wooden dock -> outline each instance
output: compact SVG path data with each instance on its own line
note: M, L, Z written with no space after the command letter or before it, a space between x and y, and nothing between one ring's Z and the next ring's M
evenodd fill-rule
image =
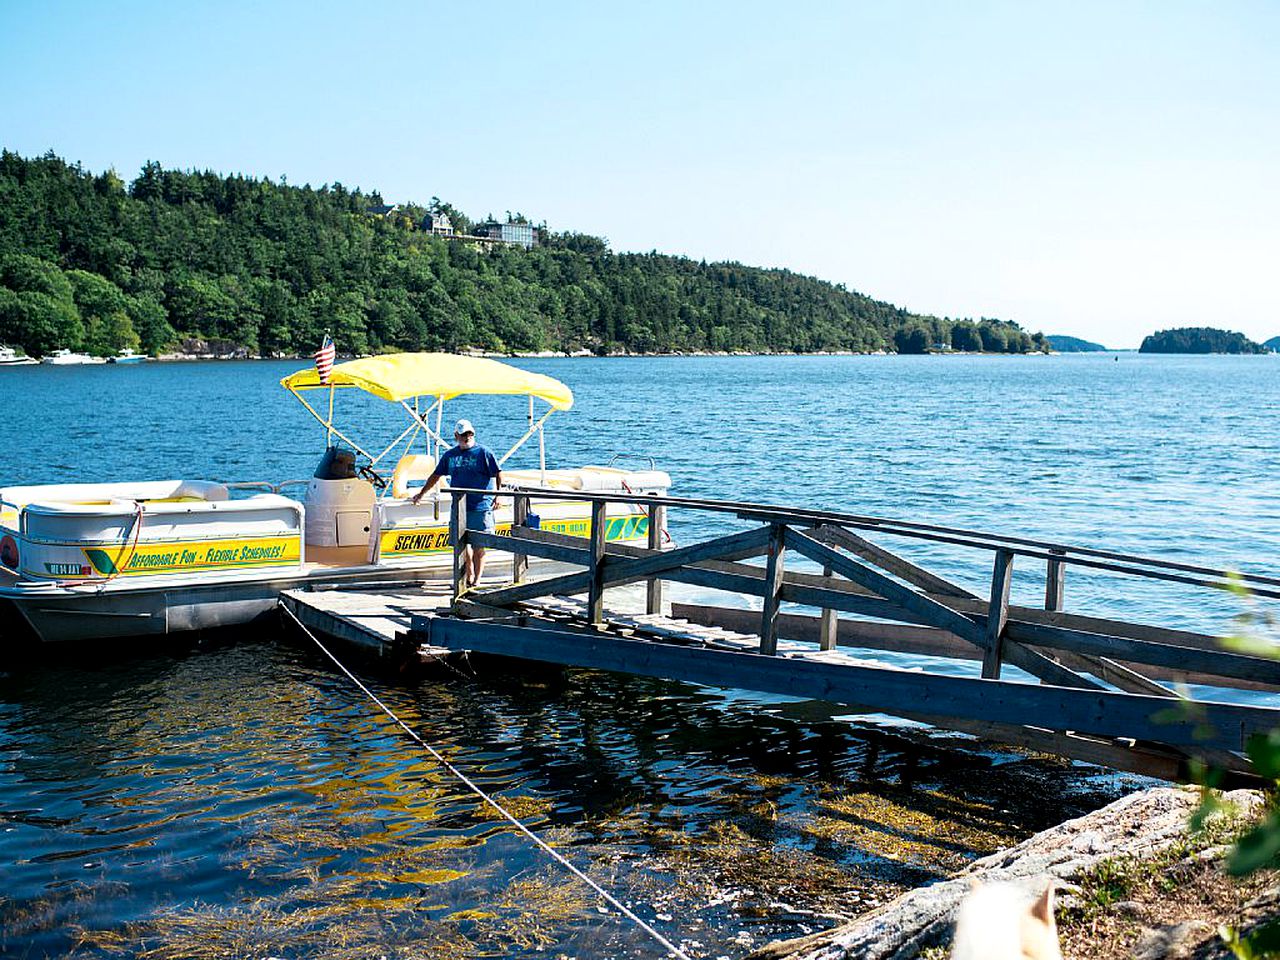
M362 653L380 659L403 659L410 656L429 657L448 655L449 650L425 648L409 637L413 617L437 615L450 612L453 600L450 583L442 581L394 585L371 584L368 588L350 587L314 590L290 590L281 594L280 603L308 628L317 633L336 638Z
M1186 779L1194 761L1209 763L1240 782L1253 775L1244 750L1250 737L1280 727L1280 701L1260 704L1257 691L1280 692L1280 659L1226 651L1212 636L1065 611L1066 572L1072 566L1208 590L1235 590L1243 582L1259 603L1280 599L1280 579L974 531L825 512L716 501L572 493L592 503L594 534L581 539L518 526L508 536L462 531L460 490L452 517L455 580L451 590L290 592L283 601L311 628L389 655L439 656L444 651L469 651L828 701L1172 780ZM991 589L982 598L867 538L868 534L953 544L986 553ZM750 528L675 549L664 549L660 538L668 509L729 513ZM469 543L512 554L512 580L458 595L463 551ZM604 540L605 507L614 500L641 504L650 515L649 546L611 544ZM676 603L665 613L663 586L670 581L755 597L760 609ZM1010 603L1012 568L1029 560L1045 564L1044 608ZM606 609L606 588L646 582L645 614ZM1251 691L1251 704L1187 698L1170 687L1190 683ZM882 650L939 658L943 668L906 670L874 659ZM529 556L568 565L571 572L530 580ZM806 570L787 569L791 557L805 561ZM1005 665L1017 666L1021 677L1001 676ZM571 496L539 489L539 499Z

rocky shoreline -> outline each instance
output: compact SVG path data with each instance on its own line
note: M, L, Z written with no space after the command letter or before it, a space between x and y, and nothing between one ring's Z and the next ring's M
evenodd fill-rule
M1198 847L1189 834L1189 820L1199 801L1199 792L1187 788L1157 787L1126 796L1094 812L1043 831L1010 848L977 860L948 880L911 890L894 900L846 924L796 940L772 943L750 954L747 960L910 960L917 957L946 956L958 904L975 884L993 882L1009 883L1038 893L1050 881L1061 891L1060 918L1066 956L1098 956L1089 934L1113 928L1099 923L1097 912L1083 909L1091 900L1089 886L1096 874L1117 863L1161 864L1171 854L1212 878L1221 873L1219 861L1225 849L1208 841ZM1212 956L1221 951L1216 932L1218 917L1190 917L1182 923L1143 925L1144 916L1154 921L1159 911L1131 901L1115 902L1115 909L1126 916L1136 938L1132 954L1147 959ZM1261 889L1252 889L1240 917L1244 922L1272 912L1277 898L1275 878L1262 878ZM1243 818L1255 818L1264 803L1261 794L1251 791L1238 791L1225 795ZM1075 912L1088 918L1090 928L1080 932L1061 919ZM1221 884L1234 883L1221 874Z

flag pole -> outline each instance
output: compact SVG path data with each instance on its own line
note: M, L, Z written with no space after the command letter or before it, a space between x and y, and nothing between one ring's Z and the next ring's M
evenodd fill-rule
M330 386L328 415L326 447L332 446L334 403L335 384L331 381L329 385Z

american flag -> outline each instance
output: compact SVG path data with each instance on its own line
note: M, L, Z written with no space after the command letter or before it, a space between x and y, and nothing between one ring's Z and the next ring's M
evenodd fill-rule
M336 348L334 342L330 336L326 333L322 346L314 355L314 359L321 384L328 384L336 355Z

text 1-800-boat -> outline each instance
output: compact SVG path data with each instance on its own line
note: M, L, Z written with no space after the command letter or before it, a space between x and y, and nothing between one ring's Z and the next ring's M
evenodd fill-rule
M551 414L572 407L572 392L560 381L489 359L417 352L365 358L336 365L325 384L314 367L299 371L280 381L324 427L327 448L313 477L305 481L231 483L189 480L0 487L0 637L23 633L43 641L86 640L165 634L237 625L272 611L281 590L310 585L440 578L450 571L449 495L438 488L414 504L413 485L428 478L447 442L441 435L446 403L462 395L507 395L528 397L527 429L501 458L504 486L531 489L531 510L544 530L586 537L591 515L587 501L537 499L537 488L664 495L671 481L666 472L599 466L547 469L543 428ZM409 420L407 427L376 455L357 443L334 419L335 395L353 388L400 407ZM640 504L609 504L606 536L610 541L647 542L648 517ZM516 470L507 461L536 437L538 465ZM497 533L510 531L512 506L506 498L496 508ZM307 485L301 502L279 493L294 483ZM308 395L327 401L327 417L308 401ZM534 406L539 399L547 406L539 417Z

